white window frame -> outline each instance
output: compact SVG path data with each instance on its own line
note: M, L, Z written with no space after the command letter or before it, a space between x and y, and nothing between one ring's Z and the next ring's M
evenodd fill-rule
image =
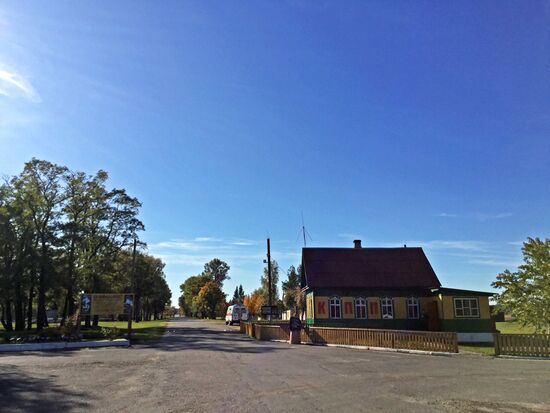
M419 301L418 297L408 297L406 301L407 305L407 318L410 319L419 319L420 317L420 308ZM413 309L413 316L411 317L410 309Z
M341 319L342 317L342 302L340 298L335 296L329 299L329 317L332 319ZM335 310L335 314L337 309L338 316L334 315L333 317L333 307Z
M381 313L382 319L394 319L394 312L393 299L394 298L390 297L385 296L387 297L382 297L380 301Z
M359 297L355 299L355 314L357 319L367 319L368 317L368 310L367 299L363 297ZM364 312L364 316L361 316L361 312L357 309L362 308Z
M454 309L454 314L455 318L480 318L479 298L475 297L453 297ZM472 302L475 303L475 306L471 306ZM462 315L457 314L461 310ZM463 305L467 302L467 306ZM461 305L457 305L458 302ZM468 313L470 314L466 314L466 310Z

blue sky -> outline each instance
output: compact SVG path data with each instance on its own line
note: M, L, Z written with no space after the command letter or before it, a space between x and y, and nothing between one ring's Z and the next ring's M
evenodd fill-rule
M223 2L33 2L5 1L0 4L0 174L17 174L33 156L92 173L101 168L109 171L113 186L124 187L143 202L142 216L150 252L165 259L167 276L175 300L180 282L201 270L203 263L216 256L232 265L226 293L241 283L247 293L258 286L267 235L272 239L272 255L283 271L300 260L302 211L312 246L349 246L359 237L365 246L422 246L444 286L487 290L496 273L521 263L521 242L529 236L549 237L550 228L550 6L548 2L352 2L293 1Z

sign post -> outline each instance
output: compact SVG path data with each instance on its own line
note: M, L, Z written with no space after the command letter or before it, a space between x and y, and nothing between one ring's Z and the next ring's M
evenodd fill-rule
M270 321L271 321L271 317L276 317L277 319L279 314L278 311L278 306L276 305L263 305L261 308L261 315L264 316L269 316Z
M133 313L134 305L134 294L126 294L124 298L124 311L128 318L128 325L127 330L128 328L127 337L129 343L131 346L132 328Z

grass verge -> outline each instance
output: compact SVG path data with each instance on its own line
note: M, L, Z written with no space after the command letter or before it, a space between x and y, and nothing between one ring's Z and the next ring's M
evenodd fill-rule
M519 322L515 321L506 321L504 322L496 322L496 328L503 334L531 334L535 332L534 328L529 326L523 327Z
M495 355L493 343L463 343L458 345L459 353L467 352L471 352L480 354L488 356L493 356Z
M132 322L132 341L139 342L159 339L164 333L167 324L167 320L155 320L153 321L143 321L138 323ZM80 332L84 340L102 340L106 338L105 329L115 329L113 334L111 334L111 338L127 338L127 322L118 322L100 321L99 327L86 328L82 326ZM11 338L15 337L28 338L33 338L37 337L44 338L48 338L52 341L61 341L61 334L58 327L48 327L41 332L29 331L12 332L0 331L0 344L9 343Z

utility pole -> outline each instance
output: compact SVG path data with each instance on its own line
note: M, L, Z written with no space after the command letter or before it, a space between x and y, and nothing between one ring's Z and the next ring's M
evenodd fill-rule
M131 311L128 315L128 340L131 345L132 329L132 321L136 307L136 297L134 289L135 287L135 283L136 261L137 239L138 238L134 237L133 249L132 254L131 289L132 296L133 298L133 302Z
M268 237L267 242L267 254L268 274L268 289L269 305L272 306L272 282L271 267L270 246L270 240Z

